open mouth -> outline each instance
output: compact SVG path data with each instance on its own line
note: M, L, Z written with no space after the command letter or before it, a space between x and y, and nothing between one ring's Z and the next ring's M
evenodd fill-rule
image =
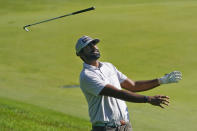
M92 54L98 54L99 52L100 51L96 50L92 52L90 53Z

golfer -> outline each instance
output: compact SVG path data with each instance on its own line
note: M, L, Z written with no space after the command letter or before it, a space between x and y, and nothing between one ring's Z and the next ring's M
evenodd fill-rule
M146 96L134 93L136 92L140 92L152 89L162 84L175 83L182 79L182 74L178 71L174 71L160 78L151 80L139 81L134 81L130 79L125 75L118 70L115 66L110 63L106 62L101 62L98 60L100 57L100 53L98 47L95 45L99 43L99 39L93 39L88 36L83 36L77 41L76 46L76 53L83 61L83 69L80 75L80 87L86 98L88 105L89 111L89 115L92 125L92 131L132 131L132 127L130 123L128 109L125 101L139 103L149 103L155 106L158 106L164 109L164 105L168 106L169 102L169 97L164 95Z

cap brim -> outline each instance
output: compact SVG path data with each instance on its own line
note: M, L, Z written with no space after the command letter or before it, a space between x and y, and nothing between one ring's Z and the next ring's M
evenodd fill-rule
M91 43L96 44L100 42L100 40L98 39L93 39L92 41L87 44Z

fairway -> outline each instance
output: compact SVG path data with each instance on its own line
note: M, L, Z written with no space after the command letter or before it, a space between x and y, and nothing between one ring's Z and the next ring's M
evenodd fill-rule
M66 130L71 131L88 130L92 127L89 121L87 104L84 96L79 88L61 88L70 85L79 85L79 74L82 68L82 62L75 54L75 44L78 38L85 35L102 40L98 45L101 53L101 61L105 61L113 63L118 69L130 78L134 80L143 80L157 78L162 76L166 73L176 70L183 72L183 80L177 84L165 85L150 91L141 93L141 94L152 95L161 94L170 96L171 100L171 105L164 110L147 104L141 104L127 103L129 110L131 121L134 131L197 131L197 107L196 103L197 97L196 85L197 71L196 69L197 65L197 36L197 1L193 0L125 0L124 2L120 0L101 0L97 1L79 0L68 1L62 0L30 0L26 1L24 0L10 1L0 0L0 12L1 16L0 27L0 130L18 129L21 124L26 121L22 121L23 117L18 118L12 117L17 114L9 115L10 107L27 111L36 116L35 120L40 119L46 122L49 115L50 117L48 122L55 123L54 119L67 125L66 121L70 117L76 124L63 128L60 123L55 127L35 125L32 130L46 130ZM23 31L23 26L33 23L87 8L94 6L97 8L93 11L87 12L40 24L30 27L30 32ZM76 127L78 123L83 123L77 129ZM23 131L28 128L24 125ZM5 124L10 121L12 125ZM14 123L18 120L23 122ZM4 115L5 111L8 114Z

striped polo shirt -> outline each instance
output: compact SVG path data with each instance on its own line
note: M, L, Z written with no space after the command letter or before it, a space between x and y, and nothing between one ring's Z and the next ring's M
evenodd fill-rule
M111 97L99 95L99 94L104 87L108 84L110 84L119 89L121 89L120 83L124 81L127 77L119 71L111 63L103 62L99 62L99 67L97 67L84 63L83 65L83 69L80 74L80 87L86 98L88 104L90 120L92 124L103 123L112 123L117 124L122 120L129 122L129 115L127 106L125 102L125 101Z

